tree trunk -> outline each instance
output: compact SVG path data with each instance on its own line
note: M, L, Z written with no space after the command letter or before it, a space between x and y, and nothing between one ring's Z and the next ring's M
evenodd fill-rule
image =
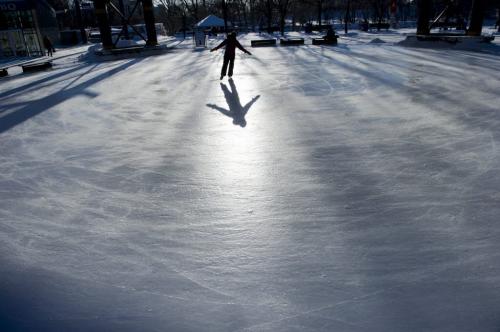
M288 12L289 0L283 0L281 1L280 12L280 27L281 35L284 35L285 33L285 22L286 16Z
M227 6L225 0L222 0L223 13L224 25L226 34L228 30L227 21Z
M350 14L350 0L347 1L347 6L344 20L345 22L345 26L344 31L345 29L345 34L349 33L348 32L348 25Z
M83 23L81 11L80 2L79 0L75 0L75 5L76 15L77 25L80 31L82 43L85 44L87 43L87 36Z
M193 15L196 23L197 22L199 21L199 11L198 0L196 0L193 5Z
M108 14L106 6L104 0L94 0L95 13L99 26L100 33L103 49L112 49L113 45L111 34L111 28L108 19Z
M418 0L417 7L418 14L417 25L417 35L427 35L430 33L429 24L430 15L431 7L431 1L429 0Z
M271 34L272 32L272 0L267 0L267 13L268 29L268 33Z
M182 15L183 34L183 38L186 39L186 32L187 26L186 19L186 15L184 12Z
M251 27L251 31L254 32L255 32L255 20L254 15L253 2L254 2L253 0L249 0L249 10L248 15L250 16L249 18Z
M322 0L318 0L318 29L321 29L322 13Z
M284 36L285 30L285 20L283 16L281 14L280 21L280 31L282 36Z
M152 0L143 0L142 2L143 8L143 12L146 29L147 35L147 40L146 44L149 46L155 46L158 44L156 31L155 24L154 11L153 13L154 8L153 5Z
M248 18L246 6L241 10L243 10L243 14L244 22L246 30L247 33L249 31L248 28L249 25Z
M498 30L496 31L500 32L500 0L497 0L497 11L496 15L497 14L496 18L497 18L496 22L496 26Z
M480 36L482 31L485 9L485 0L473 0L471 11L469 28L467 31L467 35L472 36Z
M236 15L239 23L241 23L241 18L242 14L241 16L240 4L236 2L237 3L234 3L236 10ZM234 14L233 17L233 27L235 26L234 23Z

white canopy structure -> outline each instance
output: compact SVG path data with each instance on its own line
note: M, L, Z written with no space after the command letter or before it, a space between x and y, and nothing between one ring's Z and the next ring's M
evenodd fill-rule
M196 25L197 28L201 28L220 27L224 27L224 20L214 15L209 15L199 22Z

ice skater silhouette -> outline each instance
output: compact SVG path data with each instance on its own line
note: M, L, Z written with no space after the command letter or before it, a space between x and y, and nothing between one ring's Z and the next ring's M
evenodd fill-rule
M236 38L236 32L231 32L224 41L214 48L209 51L212 52L217 50L225 46L224 58L220 79L222 80L226 74L228 65L229 63L229 69L228 76L232 78L235 56L235 52L236 46L242 51L250 55L252 54L244 48L238 41Z
M233 80L229 78L229 83L231 88L231 92L224 83L220 83L223 92L227 103L229 107L229 110L223 108L213 104L206 104L206 106L216 110L227 116L233 118L233 125L238 125L242 127L246 127L246 122L245 117L249 110L252 105L256 102L260 95L258 95L249 102L244 106L242 106L239 97L236 87Z

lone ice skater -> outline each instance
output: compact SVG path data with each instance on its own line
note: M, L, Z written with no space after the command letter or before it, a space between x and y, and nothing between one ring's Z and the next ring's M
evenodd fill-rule
M236 38L236 32L231 32L223 42L216 47L210 50L210 52L216 51L226 45L225 49L224 58L220 79L222 80L226 73L232 78L235 56L235 52L236 46L242 51L250 55L252 54L244 48L238 41ZM227 73L227 68L229 63L229 69L228 73Z

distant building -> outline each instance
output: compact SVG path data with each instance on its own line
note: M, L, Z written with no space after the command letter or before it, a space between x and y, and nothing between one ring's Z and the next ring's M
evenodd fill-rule
M59 40L59 33L55 10L44 0L0 0L0 58L7 57L41 56L44 52L42 38L46 35L56 44Z

